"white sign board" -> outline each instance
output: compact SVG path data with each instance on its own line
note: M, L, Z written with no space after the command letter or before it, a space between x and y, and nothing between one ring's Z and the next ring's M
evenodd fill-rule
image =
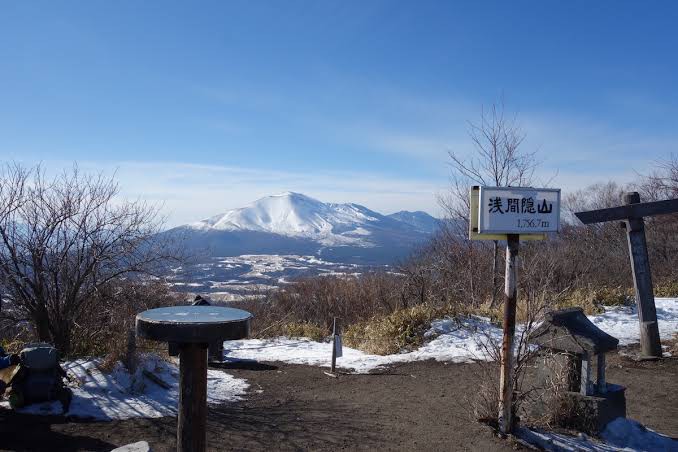
M478 233L483 234L518 234L535 233L558 232L560 224L560 189L542 189L518 187L480 187L478 218Z

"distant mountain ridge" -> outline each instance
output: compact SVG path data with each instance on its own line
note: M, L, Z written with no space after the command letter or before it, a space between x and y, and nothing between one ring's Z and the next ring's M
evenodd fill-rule
M401 211L391 215L384 215L354 203L339 204L323 202L299 193L288 192L264 197L244 207L236 209L176 228L169 232L181 232L186 238L189 247L207 249L210 255L232 256L243 254L314 254L336 260L367 263L388 263L411 252L413 247L425 241L437 228L438 220L426 213Z
M427 213L422 211L416 211L412 212L408 211L401 211L388 215L389 217L408 224L418 229L423 232L431 233L437 230L440 224L440 220L433 217Z

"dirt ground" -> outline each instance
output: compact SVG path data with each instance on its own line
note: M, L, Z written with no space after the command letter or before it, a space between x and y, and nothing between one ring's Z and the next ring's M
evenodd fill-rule
M227 371L250 382L249 394L244 401L209 409L208 440L209 450L420 450L514 450L518 445L497 437L489 427L470 421L465 396L476 389L477 364L449 364L428 361L400 365L374 375L342 375L336 379L327 377L319 368L276 363L227 365ZM148 441L155 451L174 450L176 419L171 417L108 422L77 422L58 417L42 417L21 415L8 411L0 411L0 450L109 450L120 445L143 440ZM608 381L627 386L628 416L664 434L678 438L678 359L637 363L615 355L609 359Z

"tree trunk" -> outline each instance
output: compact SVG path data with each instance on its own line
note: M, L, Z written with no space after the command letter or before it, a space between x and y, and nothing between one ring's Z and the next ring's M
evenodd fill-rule
M48 314L43 304L39 304L37 309L33 314L33 321L36 332L37 337L40 342L45 342L50 343L52 338L50 330L50 324Z
M53 344L57 349L62 356L68 355L70 353L71 343L71 337L70 330L61 327L57 327L57 330L54 335L53 340Z

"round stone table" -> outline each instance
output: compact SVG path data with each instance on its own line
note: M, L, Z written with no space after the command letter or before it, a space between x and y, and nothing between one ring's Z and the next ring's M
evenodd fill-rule
M136 335L143 338L175 344L178 348L180 363L180 390L178 411L177 450L183 452L197 452L206 450L207 380L207 354L208 344L218 341L241 339L247 337L252 316L249 312L237 309L213 306L175 306L148 310L136 315Z

